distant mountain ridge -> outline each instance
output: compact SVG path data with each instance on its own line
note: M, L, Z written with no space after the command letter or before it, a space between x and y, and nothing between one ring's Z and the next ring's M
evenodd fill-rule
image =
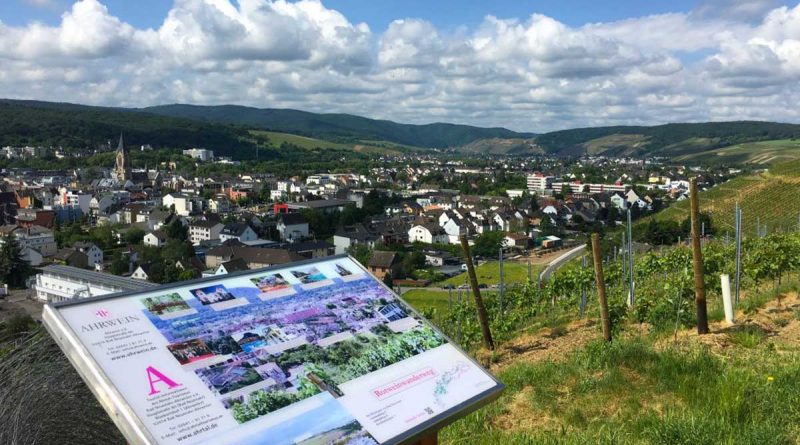
M594 155L643 157L658 156L678 160L738 163L751 162L764 163L799 158L800 124L750 121L695 123L675 123L653 126L617 126L569 129L542 134L519 133L503 128L487 128L443 123L412 125L345 114L320 114L294 110L262 109L232 105L216 106L168 105L137 109L104 107L26 100L0 99L0 146L39 145L74 147L97 147L124 132L126 142L132 145L150 144L157 148L178 148L201 147L210 148L221 155L242 159L253 159L258 145L259 160L280 157L281 139L290 142L288 147L307 148L318 144L320 149L351 149L356 151L400 152L408 146L422 148L447 148L468 155L525 155L546 154L559 156Z
M348 114L322 114L290 109L257 108L234 105L208 106L175 104L143 108L138 110L159 115L235 125L249 128L282 132L329 140L366 140L386 141L423 148L450 148L462 146L481 139L496 138L531 138L534 133L521 133L503 128L485 128L459 124L437 123L420 125L412 124L403 124L386 120L379 120Z
M654 156L673 157L697 153L748 142L790 139L800 138L800 125L796 124L754 121L734 121L730 122L675 123L653 126L621 126L578 128L546 133L535 137L535 143L548 153L559 155L572 155L595 154L622 156Z

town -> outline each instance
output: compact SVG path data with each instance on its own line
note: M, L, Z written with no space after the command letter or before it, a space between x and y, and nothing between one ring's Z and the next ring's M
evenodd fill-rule
M216 158L212 149L180 150L185 161L133 166L137 153L154 151L149 145L129 147L121 134L114 150L111 141L105 149L114 153L114 165L65 170L3 169L0 197L0 244L14 244L21 264L4 282L28 289L27 298L42 303L88 297L153 285L210 276L344 253L352 255L388 284L429 285L462 272L459 238L466 235L478 259L495 258L499 251L509 258L525 259L585 241L585 234L625 224L628 211L634 220L667 208L673 202L687 199L689 175L698 175L706 188L725 181L741 171L729 168L699 170L657 158L642 160L596 156L574 158L524 157L475 157L425 153L374 157L373 165L364 171L341 169L285 177L276 172L214 172L200 176L204 166L229 165L235 161ZM21 157L63 150L37 147L4 147L2 154Z

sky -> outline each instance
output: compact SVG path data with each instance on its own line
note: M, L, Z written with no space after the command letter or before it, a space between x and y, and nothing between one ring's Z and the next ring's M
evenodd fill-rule
M0 5L0 97L135 107L172 103L225 104L349 113L409 123L451 122L536 132L599 125L632 125L749 119L800 122L800 5L777 0L571 0L549 1L515 0L298 0L1 0Z

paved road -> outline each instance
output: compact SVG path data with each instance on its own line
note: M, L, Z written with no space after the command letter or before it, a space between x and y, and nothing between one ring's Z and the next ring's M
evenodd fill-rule
M572 249L555 259L539 274L539 278L541 282L546 282L552 274L556 270L567 262L573 259L582 254L586 246L587 245L583 244L579 246Z

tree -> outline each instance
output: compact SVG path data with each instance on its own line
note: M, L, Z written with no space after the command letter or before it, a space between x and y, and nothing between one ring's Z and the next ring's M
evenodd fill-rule
M176 218L171 222L165 226L165 231L168 237L168 238L177 240L184 241L188 239L188 228L184 226L180 218Z
M115 275L122 275L129 272L129 265L128 261L126 261L121 252L116 251L113 256L110 268L110 272Z
M541 219L539 227L540 235L543 236L555 236L559 234L559 230L557 225L553 222L549 214L544 214Z
M144 237L146 233L143 229L136 227L132 227L125 235L125 242L129 245L134 245L142 243Z
M492 257L497 255L505 237L504 233L500 231L489 231L479 235L476 237L472 252L475 256Z
M369 261L371 257L373 252L366 244L362 243L351 244L347 249L347 253L357 260L357 261L363 265L366 265Z
M704 231L705 235L713 235L714 231L714 226L710 214L706 212L701 212L699 216L699 220L702 231L704 226ZM681 229L682 233L685 238L689 237L691 232L691 220L689 216L681 223Z
M30 264L22 257L22 248L14 237L10 235L2 238L2 247L0 247L0 279L11 287L17 288L24 287L26 280L31 272Z

